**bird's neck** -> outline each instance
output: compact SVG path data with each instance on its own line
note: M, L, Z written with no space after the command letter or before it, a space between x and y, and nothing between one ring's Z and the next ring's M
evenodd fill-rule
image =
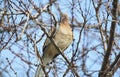
M60 29L62 33L66 34L70 34L71 33L72 35L72 31L70 26L68 22L64 22L66 23L61 23L60 26L59 30Z

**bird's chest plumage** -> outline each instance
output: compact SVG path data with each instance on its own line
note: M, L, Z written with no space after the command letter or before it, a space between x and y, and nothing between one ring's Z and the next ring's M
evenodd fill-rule
M63 31L59 31L55 37L55 39L54 39L58 47L63 51L67 48L72 41L73 37L72 39L72 35L71 35L66 31L67 32ZM71 34L73 33L71 32L70 30Z

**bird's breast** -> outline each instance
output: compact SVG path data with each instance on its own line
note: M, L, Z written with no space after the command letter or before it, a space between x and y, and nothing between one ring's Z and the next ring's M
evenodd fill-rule
M66 49L70 44L72 42L72 38L73 39L71 34L65 34L61 32L60 32L56 35L55 40L55 41L57 45L62 51Z

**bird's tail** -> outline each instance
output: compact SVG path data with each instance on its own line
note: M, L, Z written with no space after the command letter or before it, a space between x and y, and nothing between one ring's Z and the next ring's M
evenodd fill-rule
M44 77L44 74L43 70L41 66L41 63L37 68L35 75L35 77ZM44 58L43 56L42 60L43 64L43 67L44 65L46 70L46 66L48 69L47 64L49 64L51 62L51 58Z
M35 77L43 77L44 75L44 73L41 67L41 66L40 64L37 68L35 75Z

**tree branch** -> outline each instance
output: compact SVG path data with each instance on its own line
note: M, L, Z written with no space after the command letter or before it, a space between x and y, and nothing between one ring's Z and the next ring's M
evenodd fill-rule
M110 35L108 45L107 51L105 53L102 66L100 72L99 73L99 77L106 77L107 75L107 71L108 67L109 59L111 53L112 47L114 40L114 36L116 24L116 21L114 22L112 22L110 30ZM117 11L117 6L118 0L114 0L113 3L113 7L112 12L113 16L112 20L118 20L117 19L116 15Z

